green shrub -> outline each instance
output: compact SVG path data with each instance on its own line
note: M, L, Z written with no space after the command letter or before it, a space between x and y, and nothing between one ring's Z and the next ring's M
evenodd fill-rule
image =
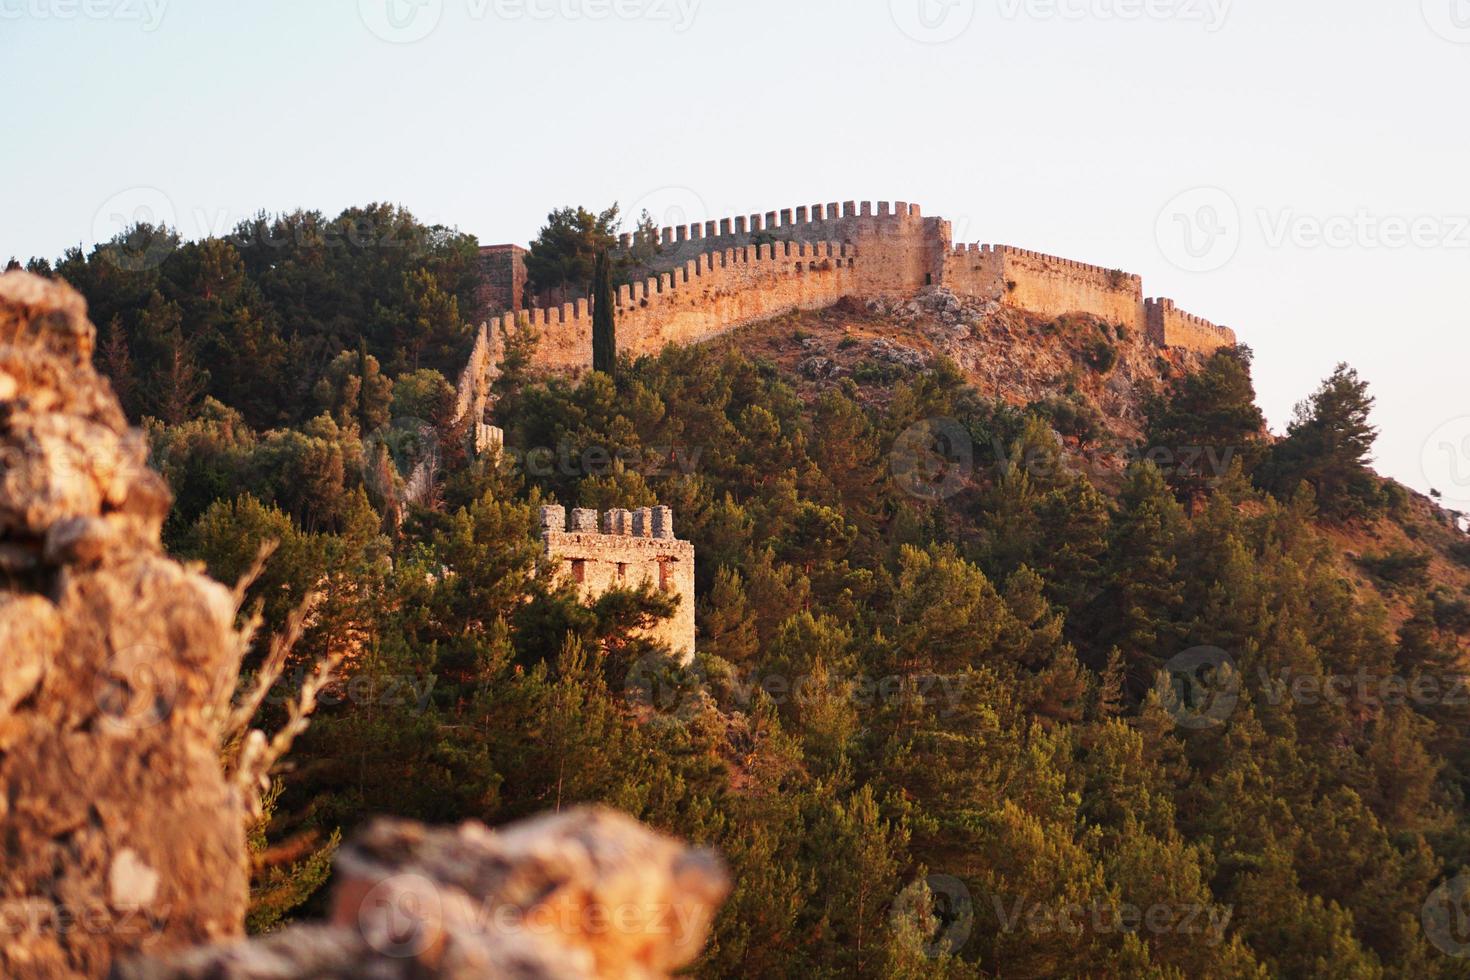
M888 363L883 363L870 359L865 359L854 368L852 376L854 380L861 384L889 384L897 380L903 373L899 366Z
M1449 630L1457 634L1470 633L1470 601L1455 598L1443 590L1437 590L1433 597L1434 615L1435 623L1439 628Z
M1421 586L1427 583L1430 556L1426 553L1405 549L1399 549L1379 556L1365 556L1359 559L1360 566L1382 582L1395 587L1408 587Z
M1097 372L1104 375L1110 372L1116 365L1118 358L1117 350L1113 345L1104 340L1099 340L1083 355L1087 363Z

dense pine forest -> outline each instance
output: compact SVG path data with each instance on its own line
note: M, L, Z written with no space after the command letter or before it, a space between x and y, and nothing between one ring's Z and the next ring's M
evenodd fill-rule
M1223 349L1148 393L1143 439L1118 446L1076 421L1080 396L1018 406L978 387L948 358L810 384L736 342L665 350L571 382L537 374L534 343L511 344L493 393L506 451L477 455L454 413L454 387L478 326L476 240L381 204L340 214L262 215L221 238L189 243L149 226L95 249L28 265L80 289L100 330L97 357L176 496L166 543L232 585L276 542L250 593L270 632L288 631L305 603L302 638L267 710L280 714L323 657L342 663L256 827L252 927L261 932L318 910L335 842L375 814L496 824L585 801L604 802L724 854L736 883L698 973L711 977L1470 977L1456 910L1470 859L1470 701L1462 661L1470 625L1470 546L1459 517L1371 472L1371 392L1347 365L1306 396L1286 434L1270 436L1255 401L1248 348ZM538 509L547 503L600 508L669 505L697 551L699 655L683 668L638 633L671 607L659 592L614 592L587 606L539 568ZM1101 349L1074 370L1106 375L1113 360ZM800 340L800 319L766 328Z

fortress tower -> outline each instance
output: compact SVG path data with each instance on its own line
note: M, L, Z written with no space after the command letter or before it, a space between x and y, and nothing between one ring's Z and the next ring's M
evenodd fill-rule
M488 314L522 310L526 301L527 271L525 264L526 249L514 244L505 244L480 247L478 260L484 283L478 297L480 310Z
M649 637L668 646L675 657L687 664L692 660L695 648L694 569L695 554L692 543L674 538L672 509L666 507L644 508L634 511L616 509L605 512L599 530L599 512L591 509L573 509L569 526L565 507L548 505L541 509L542 537L546 556L555 563L557 577L575 583L584 602L617 588L635 589L644 582L663 592L677 594L679 601L673 616L651 629Z

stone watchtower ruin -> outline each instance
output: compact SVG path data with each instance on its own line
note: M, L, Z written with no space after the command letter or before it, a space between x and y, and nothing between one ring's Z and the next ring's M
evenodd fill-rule
M573 509L569 523L563 506L544 506L541 510L542 538L546 557L554 563L557 579L574 583L584 603L615 589L636 589L645 582L658 591L677 595L679 602L673 615L647 631L648 637L667 646L676 658L687 664L695 651L694 567L695 553L692 542L675 539L671 508L613 509L601 515L594 509Z

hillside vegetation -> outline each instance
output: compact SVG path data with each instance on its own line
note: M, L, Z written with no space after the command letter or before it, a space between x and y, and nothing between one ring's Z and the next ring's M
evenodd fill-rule
M1325 381L1283 439L1265 434L1243 347L1200 358L1167 354L1090 317L1048 321L930 293L911 304L841 307L767 323L701 348L673 348L573 382L536 375L533 348L513 346L495 389L506 454L475 459L448 418L449 384L471 341L459 314L474 297L473 241L391 210L368 209L426 247L386 256L368 244L171 243L136 272L107 251L69 255L52 269L86 293L104 337L101 363L149 431L154 461L178 497L166 534L170 549L233 584L267 539L281 545L251 593L272 631L311 592L323 593L271 709L280 712L316 656L345 652L347 673L299 743L257 840L256 928L314 911L330 842L374 814L498 823L583 802L604 802L726 855L736 883L699 970L701 976L1236 976L1445 977L1470 975L1421 914L1470 863L1470 700L1462 686L1470 544L1448 513L1367 470L1369 394L1347 367ZM685 669L636 635L669 601L654 593L613 593L586 608L538 571L537 507L548 502L597 508L669 505L696 550L700 655Z

